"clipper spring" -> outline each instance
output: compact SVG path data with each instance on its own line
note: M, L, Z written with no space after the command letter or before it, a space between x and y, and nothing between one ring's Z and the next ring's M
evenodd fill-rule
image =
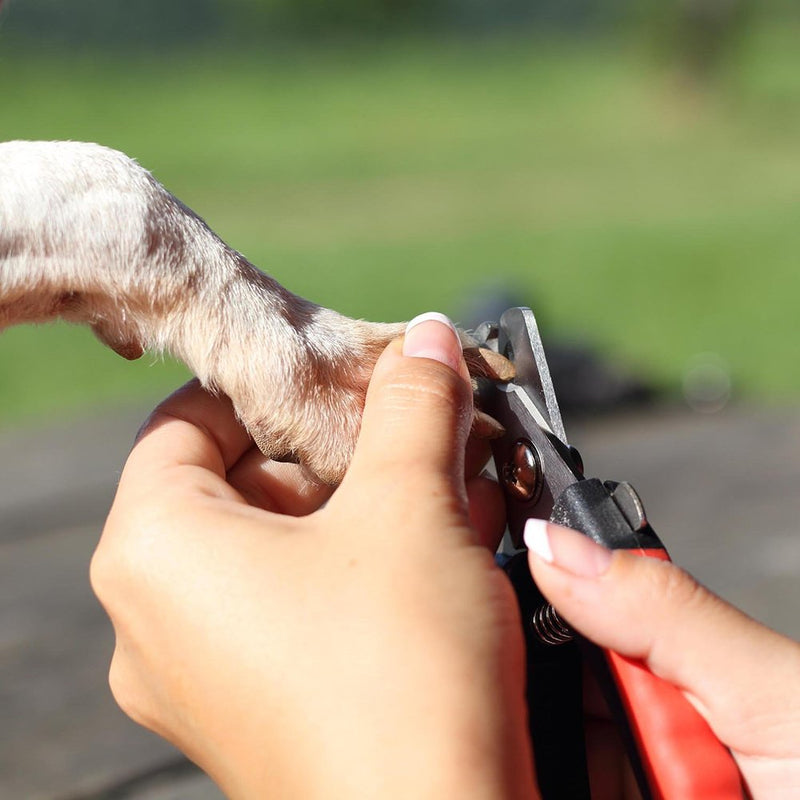
M571 630L551 604L547 603L538 607L531 617L531 625L534 632L541 642L550 645L558 645L570 642L574 638Z

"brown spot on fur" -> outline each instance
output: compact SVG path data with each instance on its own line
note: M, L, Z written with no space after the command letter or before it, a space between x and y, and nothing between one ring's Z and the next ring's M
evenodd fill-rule
M0 260L8 259L19 255L23 250L25 242L24 237L12 234L5 233L0 238Z
M62 315L74 313L78 311L83 303L83 297L79 292L72 291L62 293L56 298L53 311L57 315Z
M159 191L149 205L145 220L146 240L146 254L148 258L153 256L157 253L173 264L180 263L184 258L186 247L186 243L183 231L185 223L176 219L176 211L172 197Z

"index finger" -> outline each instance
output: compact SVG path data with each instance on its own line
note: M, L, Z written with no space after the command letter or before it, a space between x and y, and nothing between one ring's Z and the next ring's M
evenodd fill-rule
M224 479L227 472L252 445L252 440L236 416L228 397L213 395L202 388L197 380L192 380L163 401L153 412L140 430L125 471L144 469L151 475L162 470L177 467L197 467L207 470Z

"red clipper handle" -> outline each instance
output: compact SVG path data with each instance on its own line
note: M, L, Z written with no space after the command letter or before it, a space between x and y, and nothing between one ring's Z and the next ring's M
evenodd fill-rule
M707 723L679 689L653 675L643 664L606 649L599 648L584 639L582 643L585 656L593 668L611 710L615 717L643 796L650 800L741 800L746 796L737 766L730 752L716 737ZM577 529L604 546L666 561L670 560L665 548L647 521L642 503L631 484L585 478L567 486L555 501L550 520Z
M741 800L745 796L739 771L730 752L715 736L708 724L680 690L655 676L640 662L626 658L610 650L602 650L640 757L654 800ZM670 561L667 552L662 549L630 551L640 555Z

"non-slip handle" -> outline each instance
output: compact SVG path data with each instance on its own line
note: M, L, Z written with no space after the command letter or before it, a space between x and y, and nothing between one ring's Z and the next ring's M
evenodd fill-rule
M610 698L610 705L622 711L651 795L656 800L742 800L744 794L739 771L729 750L718 740L705 720L679 689L652 674L642 662L624 657L611 650L602 650L612 686L604 688L616 693L618 698ZM631 550L643 556L669 560L665 549Z
M611 651L606 651L609 667L620 695L652 796L656 800L741 800L744 796L739 772L728 749L717 739L706 722L678 689L655 676L640 663L625 658Z
M704 719L679 689L653 675L641 662L626 658L581 639L583 655L590 664L614 716L643 796L647 800L741 800L745 796L739 771L730 752L716 737ZM556 500L550 520L581 531L595 541L612 549L624 549L637 555L670 561L667 551L647 521L641 501L631 485L588 479L569 485Z

